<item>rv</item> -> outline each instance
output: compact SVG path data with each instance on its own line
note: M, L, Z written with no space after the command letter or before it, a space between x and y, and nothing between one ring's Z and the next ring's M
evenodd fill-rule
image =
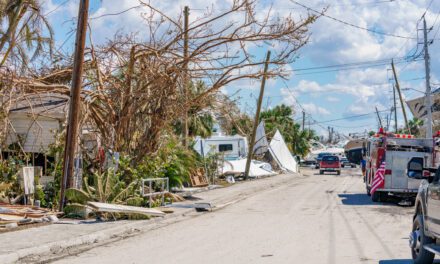
M205 138L197 137L195 140L194 148L202 157L206 157L210 155L219 154L224 155L225 159L229 160L233 160L245 157L247 156L248 147L247 138L239 135L229 136L217 135L209 138Z

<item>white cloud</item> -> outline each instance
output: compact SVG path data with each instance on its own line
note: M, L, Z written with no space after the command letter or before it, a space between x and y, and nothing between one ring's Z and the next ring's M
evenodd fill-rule
M301 105L303 106L303 107L306 112L312 115L316 115L318 116L325 115L323 116L332 114L330 112L330 111L322 107L318 106L313 103L306 103Z

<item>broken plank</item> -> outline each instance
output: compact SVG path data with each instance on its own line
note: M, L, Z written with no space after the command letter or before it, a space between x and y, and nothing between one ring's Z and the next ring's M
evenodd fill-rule
M121 205L104 203L96 202L88 202L89 206L96 211L101 212L115 213L134 214L141 214L151 216L163 216L166 214L165 213L159 210L151 208L146 208L133 206Z

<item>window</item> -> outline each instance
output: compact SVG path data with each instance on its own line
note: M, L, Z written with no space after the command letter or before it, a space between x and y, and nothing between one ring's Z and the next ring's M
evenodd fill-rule
M424 159L420 157L413 157L409 162L407 168L408 173L408 177L418 179L422 179L423 177L423 169Z
M322 160L325 161L339 161L339 158L336 156L324 156Z
M232 151L233 149L233 145L231 144L220 144L219 147L219 152L223 152Z

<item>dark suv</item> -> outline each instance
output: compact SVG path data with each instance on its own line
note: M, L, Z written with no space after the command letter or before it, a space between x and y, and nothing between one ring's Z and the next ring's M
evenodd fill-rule
M433 169L419 168L414 169L408 168L408 173L416 174L425 176L435 172L435 176L428 176L426 181L422 179L415 202L415 213L413 219L412 231L409 240L413 259L415 264L432 264L435 254L440 255L440 166L437 170Z

